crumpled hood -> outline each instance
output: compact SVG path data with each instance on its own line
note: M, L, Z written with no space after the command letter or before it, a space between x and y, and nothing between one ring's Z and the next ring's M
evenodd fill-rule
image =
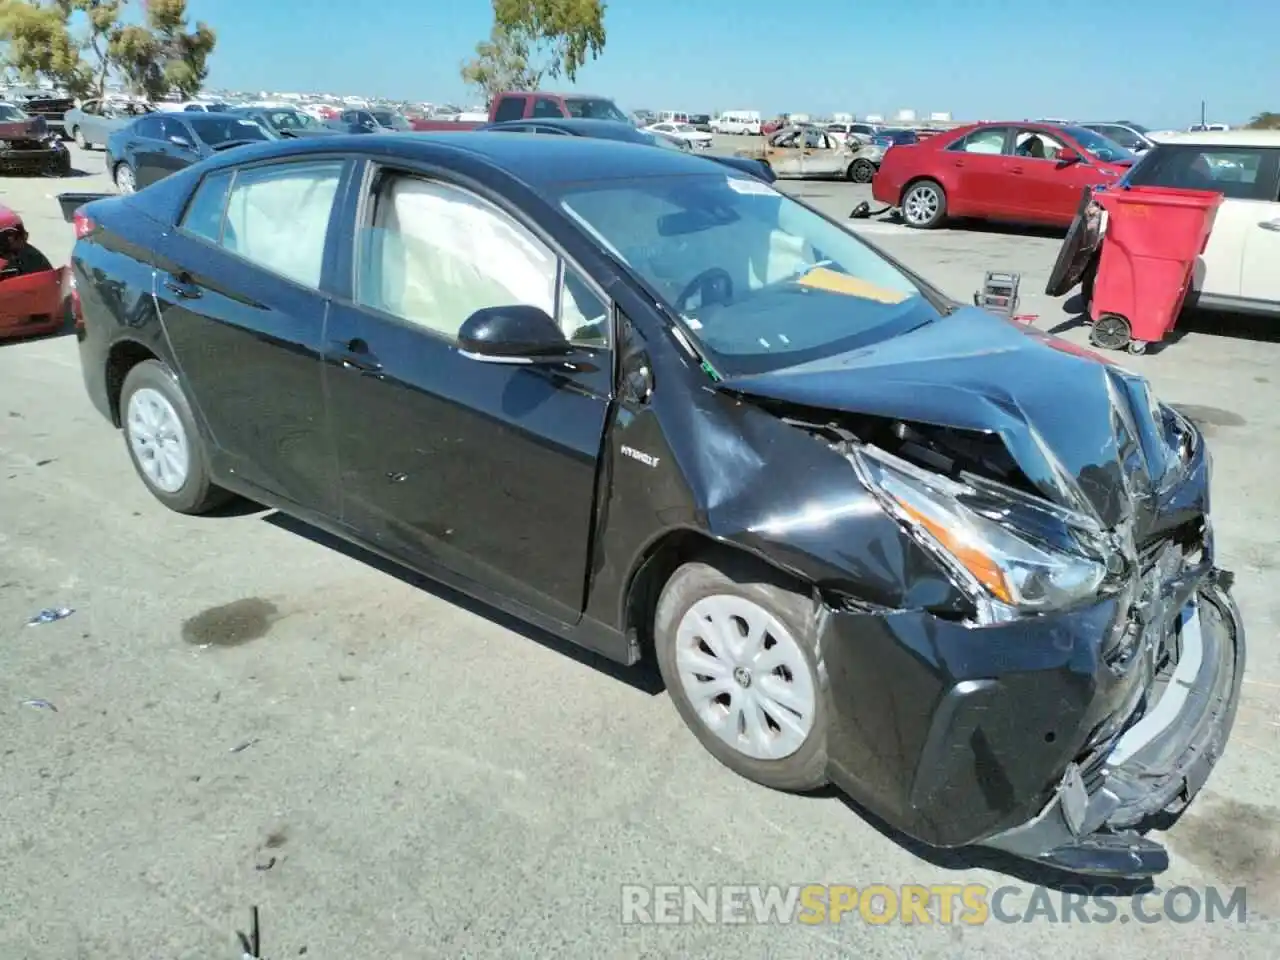
M1180 465L1164 434L1147 381L1082 348L976 308L964 308L951 316L866 348L771 373L726 379L717 386L728 392L786 402L818 410L834 410L998 435L1024 473L1046 498L1084 514L1108 529L1150 519L1155 496Z

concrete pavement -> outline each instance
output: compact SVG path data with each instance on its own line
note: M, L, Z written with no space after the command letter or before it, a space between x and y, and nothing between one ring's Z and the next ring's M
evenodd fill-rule
M816 958L821 957L1274 956L1280 905L1280 674L1277 545L1280 540L1280 345L1262 329L1207 316L1163 352L1121 359L1204 425L1215 458L1216 532L1251 634L1248 670L1234 738L1196 806L1168 835L1174 865L1159 886L1247 885L1248 923L1049 922L877 926L851 915L838 925L622 925L623 884L1016 884L1003 912L1021 912L1044 876L1005 860L936 853L925 859L833 797L803 798L769 792L735 777L705 754L645 676L605 667L501 616L265 510L183 519L153 501L133 474L121 437L89 407L73 337L0 345L0 912L0 958L239 957L231 934L260 905L266 957L583 957ZM916 233L889 223L853 227L957 297L968 298L987 268L1022 271L1025 310L1079 344L1087 337L1061 302L1040 296L1059 239L985 228ZM105 184L100 153L75 153L84 178L0 180L0 201L24 214L33 239L55 263L65 262L73 239L52 197ZM823 209L843 216L868 190L845 183L787 185ZM67 620L27 627L38 609L74 607Z

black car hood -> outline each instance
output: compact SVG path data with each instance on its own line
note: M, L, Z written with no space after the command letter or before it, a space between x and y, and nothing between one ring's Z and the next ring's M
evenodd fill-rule
M1146 380L1070 343L975 308L963 308L952 315L877 344L819 361L763 374L728 378L717 385L723 391L817 410L838 411L999 436L1024 474L1045 498L1090 517L1107 530L1151 520L1156 498L1182 465L1166 437L1165 412L1156 406Z

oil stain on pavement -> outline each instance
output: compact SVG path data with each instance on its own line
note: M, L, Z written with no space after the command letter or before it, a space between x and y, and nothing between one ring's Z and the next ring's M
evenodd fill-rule
M1169 841L1176 851L1222 884L1246 886L1249 915L1253 916L1261 914L1271 918L1280 917L1280 809L1256 805L1225 798L1216 798L1207 808L1197 809L1193 807L1169 835Z
M273 603L257 597L250 597L207 609L185 621L182 626L182 637L187 643L198 646L235 647L265 636L279 617L279 610Z
M1234 412L1214 407L1188 404L1173 404L1174 408L1196 424L1206 436L1213 436L1218 427L1238 427L1246 425L1247 421L1242 417Z

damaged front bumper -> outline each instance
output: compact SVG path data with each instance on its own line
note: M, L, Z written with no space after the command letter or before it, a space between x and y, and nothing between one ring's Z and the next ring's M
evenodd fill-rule
M1195 560L1177 573L1155 561L1147 579L1157 596L1109 598L1081 611L981 627L943 620L921 612L830 611L822 643L833 721L828 770L833 782L893 827L937 847L988 847L1074 873L1088 876L1147 877L1168 868L1167 852L1142 832L1158 814L1178 815L1200 789L1222 752L1234 720L1245 659L1244 629L1224 575L1213 566L1210 542ZM869 661L888 667L868 674ZM1165 557L1186 548L1169 545ZM1136 627L1131 611L1141 610Z
M1088 755L1070 763L1050 800L1033 820L985 840L984 845L1080 874L1143 877L1164 871L1170 865L1165 848L1137 831L1155 815L1179 815L1200 790L1223 751L1235 717L1245 659L1244 629L1237 607L1216 575L1181 610L1173 634L1180 652L1168 678L1143 690L1143 703L1121 735L1091 750Z

